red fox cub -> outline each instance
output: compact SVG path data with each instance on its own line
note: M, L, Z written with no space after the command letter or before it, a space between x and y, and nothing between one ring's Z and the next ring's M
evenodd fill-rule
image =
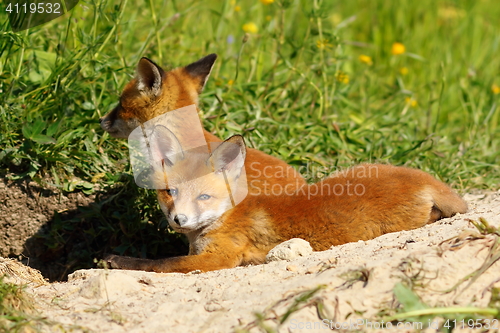
M189 256L152 260L109 255L104 260L113 268L166 272L189 272L194 270L209 271L250 264L262 264L267 254L275 245L292 238L301 238L307 240L315 251L325 250L332 246L360 240L368 240L387 233L417 228L442 218L467 211L467 204L446 185L421 170L377 164L363 164L335 174L316 184L303 186L297 191L284 193L278 196L260 196L253 200L244 200L238 205L231 209L230 196L226 195L229 182L235 193L242 184L238 184L240 172L244 166L246 151L243 138L238 135L232 136L213 150L211 154L201 154L185 152L174 134L165 128L162 132L163 140L163 152L156 152L158 160L162 160L163 169L157 168L152 175L154 181L167 185L158 191L158 197L161 207L174 230L187 235L190 245Z
M127 138L133 130L148 121L165 113L192 105L198 105L198 98L209 76L217 56L215 54L211 54L189 65L166 72L159 66L147 58L142 58L137 67L136 76L125 88L120 98L119 104L109 113L100 119L101 127L112 136L118 138ZM257 195L270 193L273 186L282 187L286 186L291 190L297 189L306 184L305 180L297 171L281 160L254 149L247 149L246 170L249 194ZM168 127L179 139L183 143L190 138L190 132L194 125L182 119L172 119ZM221 140L204 129L204 135L207 142L221 142Z

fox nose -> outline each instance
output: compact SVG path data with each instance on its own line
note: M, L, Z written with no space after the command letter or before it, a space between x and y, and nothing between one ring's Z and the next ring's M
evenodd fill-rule
M105 117L101 117L100 119L99 117L99 123L103 123L102 122L104 118Z
M174 217L174 222L175 222L180 226L181 226L187 222L188 220L187 216L183 214L179 214Z

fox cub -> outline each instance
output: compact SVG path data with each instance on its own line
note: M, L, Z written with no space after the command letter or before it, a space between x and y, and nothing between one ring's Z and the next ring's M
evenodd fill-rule
M126 85L117 106L100 120L101 127L112 136L118 138L127 138L133 130L150 120L168 112L192 105L198 106L198 98L204 87L217 57L214 53L184 67L174 69L167 72L152 61L146 58L140 60L136 70L136 77ZM246 162L246 171L249 193L255 195L270 194L273 187L286 187L290 190L297 189L306 184L305 180L297 171L281 160L254 149L248 148ZM183 144L194 137L189 135L194 125L184 119L171 117L169 127ZM205 140L209 143L223 141L204 129Z
M446 185L421 170L377 164L363 164L335 174L316 184L303 186L296 191L283 193L277 196L259 196L252 200L244 200L231 210L231 196L227 196L227 188L231 187L235 196L242 185L239 177L248 157L243 138L236 134L222 143L210 153L202 154L183 150L176 135L166 128L161 128L162 151L155 151L155 159L161 161L161 166L153 169L151 176L154 181L165 186L158 191L158 199L170 225L178 232L186 234L190 245L188 256L152 260L109 255L104 260L113 268L166 272L189 272L194 270L209 271L250 264L262 264L267 254L275 245L292 238L302 238L309 242L315 251L325 250L332 246L360 240L368 240L387 233L417 228L442 218L467 211L467 204Z

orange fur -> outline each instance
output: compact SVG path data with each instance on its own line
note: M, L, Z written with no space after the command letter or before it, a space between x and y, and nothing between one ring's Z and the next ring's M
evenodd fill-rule
M178 231L186 234L190 243L190 252L188 256L154 260L123 257L112 255L105 259L112 268L132 269L162 272L188 272L194 270L208 271L250 264L262 264L267 254L275 245L292 238L306 239L316 251L325 250L332 246L360 240L368 240L387 233L418 228L439 219L468 211L466 203L446 185L423 171L408 168L377 164L363 164L335 174L316 184L304 186L297 190L285 189L280 196L255 196L248 198L235 207L213 218L203 217L204 213L228 200L219 194L226 186L226 181L216 171L208 177L190 177L191 182L175 181L179 177L185 176L187 170L205 175L210 161L225 160L223 147L230 143L242 146L239 158L245 158L244 140L237 135L223 142L210 156L183 156L179 161L170 161L172 165L165 173L171 178L168 188L158 191L158 199L171 225ZM229 173L229 182L238 183L238 175L233 164L219 168ZM178 223L178 216L184 216L184 223ZM200 159L207 162L199 164Z

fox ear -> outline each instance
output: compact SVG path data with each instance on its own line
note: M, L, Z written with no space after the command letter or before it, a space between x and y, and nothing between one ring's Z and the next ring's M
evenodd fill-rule
M210 74L216 59L217 59L217 54L210 54L208 55L193 63L192 63L185 67L186 72L191 76L199 81L198 93L201 93Z
M230 177L234 179L238 178L244 165L246 154L246 147L242 135L234 135L223 142L213 151L208 161L210 163L211 163L216 174L226 171Z
M167 166L171 166L180 160L184 159L184 153L180 143L175 134L166 127L162 125L156 125L153 129L149 137L149 147L151 151L151 156L153 161L164 161Z
M155 97L159 96L161 89L162 81L165 73L163 69L151 60L147 58L143 57L139 62L136 70L137 88L140 92L148 95L152 95Z

